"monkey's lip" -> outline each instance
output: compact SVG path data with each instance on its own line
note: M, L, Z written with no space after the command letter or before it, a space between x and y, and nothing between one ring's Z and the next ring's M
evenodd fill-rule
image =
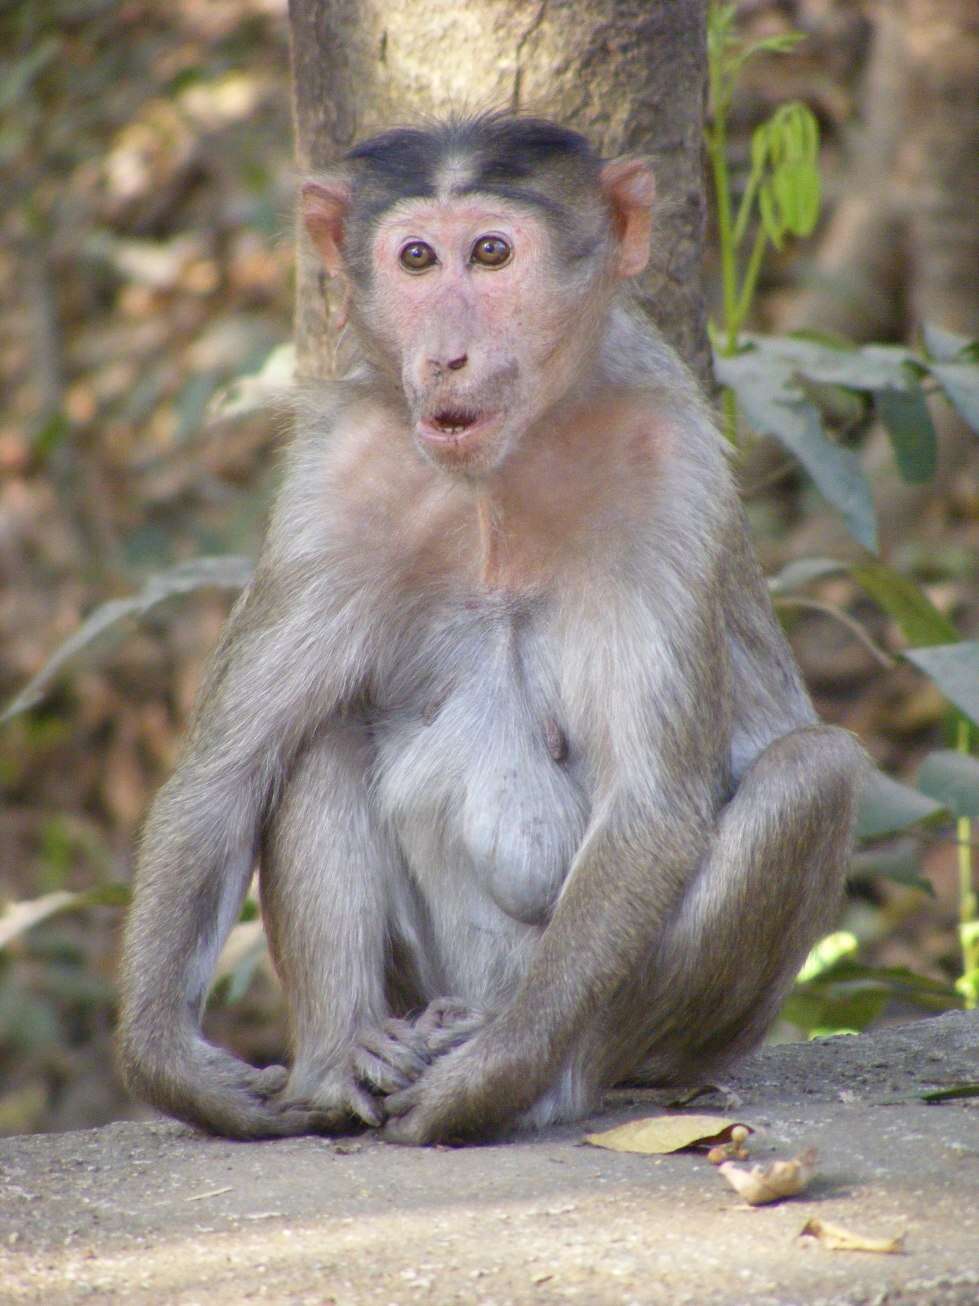
M442 445L455 445L469 440L481 433L495 421L496 412L481 413L471 409L460 407L442 409L418 422L417 429L420 437L428 443Z

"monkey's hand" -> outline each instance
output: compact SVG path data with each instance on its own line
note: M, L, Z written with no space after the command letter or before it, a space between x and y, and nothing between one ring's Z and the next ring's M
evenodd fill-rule
M503 1021L491 1021L460 1046L437 1059L411 1086L387 1096L384 1105L387 1116L382 1135L388 1141L418 1145L437 1142L454 1142L492 1134L514 1120L534 1102L547 1085L548 1072L541 1064L540 1051L513 1037Z
M209 1132L240 1139L256 1139L338 1131L351 1113L339 1111L333 1096L320 1101L294 1090L288 1070L282 1066L254 1067L191 1034L169 1043L160 1038L158 1047L124 1029L121 1044L121 1066L129 1087L163 1110Z
M440 998L432 1001L416 1020L389 1019L377 1028L369 1028L361 1032L352 1055L353 1072L361 1091L372 1095L374 1118L369 1120L363 1109L357 1112L367 1123L376 1124L387 1114L385 1105L380 1099L401 1092L417 1081L434 1060L459 1047L484 1025L487 1016L452 998Z

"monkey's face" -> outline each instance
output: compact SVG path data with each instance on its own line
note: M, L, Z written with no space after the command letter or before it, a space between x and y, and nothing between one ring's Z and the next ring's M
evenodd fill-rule
M373 240L371 282L361 317L387 371L399 378L411 420L411 434L423 456L447 471L476 476L498 467L526 432L574 386L590 343L589 321L601 322L606 305L596 306L596 281L602 282L602 248L562 264L560 238L543 217L499 199L462 196L436 200L410 200L397 205L380 221Z

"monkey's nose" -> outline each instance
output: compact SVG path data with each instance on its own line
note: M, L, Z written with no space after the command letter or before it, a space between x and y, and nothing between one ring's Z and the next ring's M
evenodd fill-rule
M468 354L464 353L448 359L441 357L432 357L427 360L427 367L431 375L435 378L443 377L445 370L457 371L465 367L468 361Z

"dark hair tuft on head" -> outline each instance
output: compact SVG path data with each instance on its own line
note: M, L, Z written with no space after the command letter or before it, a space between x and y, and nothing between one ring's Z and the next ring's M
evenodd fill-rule
M348 248L348 262L356 274L368 275L367 230L379 216L401 200L433 197L442 181L443 167L450 162L461 164L458 194L488 193L541 210L563 230L572 249L583 255L595 249L595 229L581 205L590 188L597 196L601 160L583 135L544 119L495 111L471 116L456 116L415 126L393 128L358 144L346 155L353 185L354 234Z
M462 156L472 160L476 180L468 189L516 184L540 176L543 171L570 165L590 181L597 178L600 161L585 136L542 118L516 116L500 110L488 113L433 122L430 127L407 127L391 129L356 146L345 157L355 165L355 187L359 180L374 194L373 210L384 192L390 204L401 198L433 194L438 170L446 160Z

